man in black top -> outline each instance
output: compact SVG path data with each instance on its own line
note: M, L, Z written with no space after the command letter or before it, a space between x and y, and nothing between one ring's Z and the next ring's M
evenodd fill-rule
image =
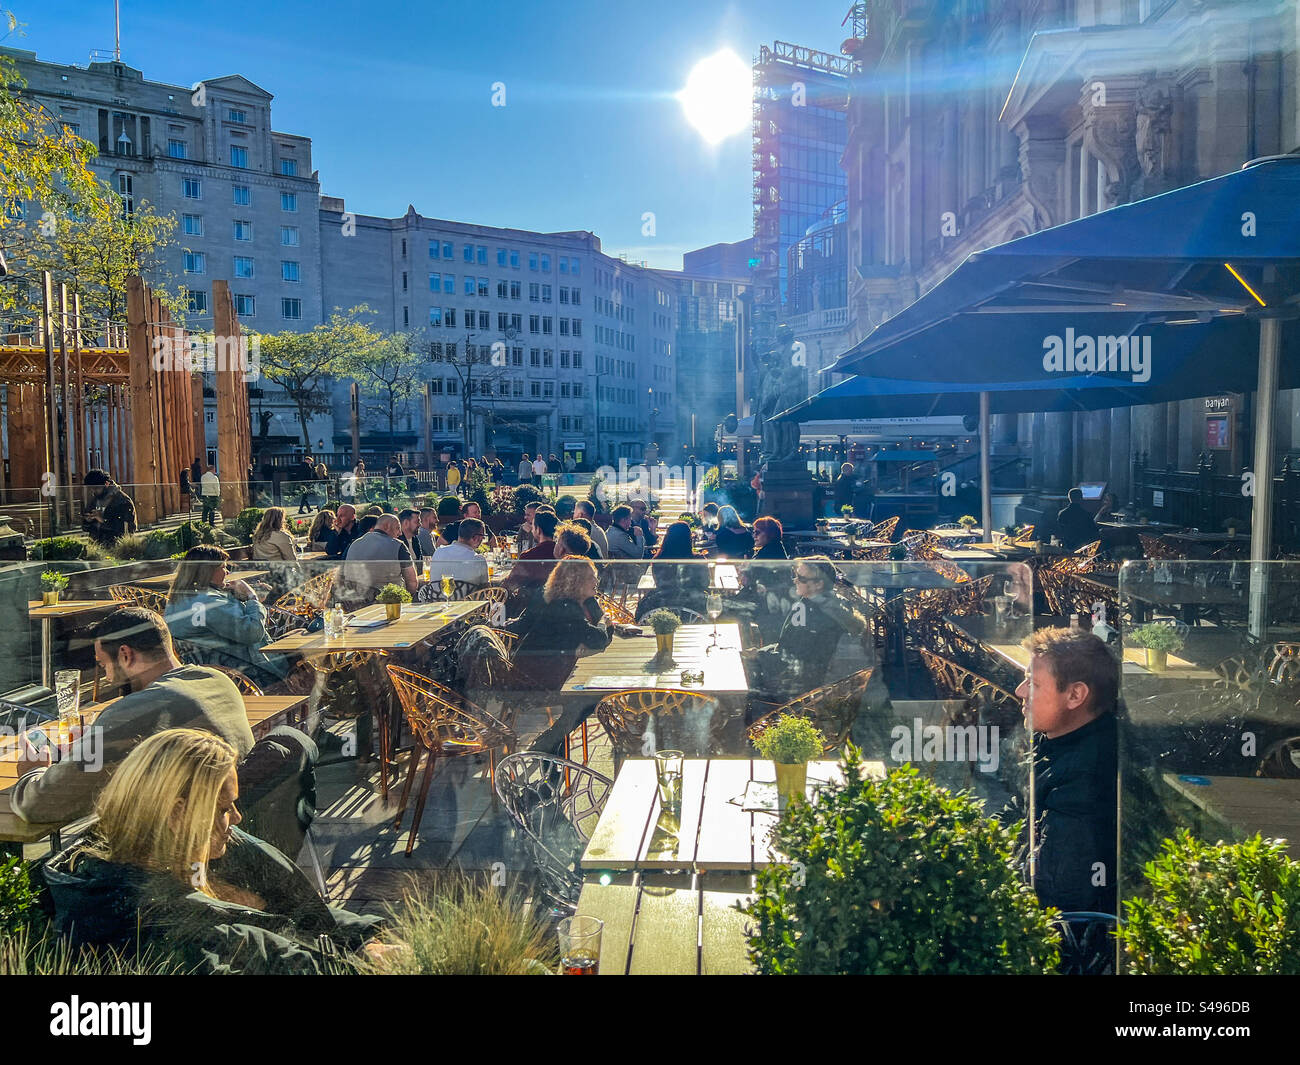
M840 517L844 506L851 506L854 501L855 477L855 469L852 463L844 462L841 467L839 474L832 482L833 516Z
M1033 884L1041 904L1065 910L1116 914L1117 752L1116 713L1120 666L1103 642L1091 633L1052 628L1040 630L1024 641L1032 663L1016 693L1022 700L1027 724L1035 734L1034 798L1039 821L1037 861Z
M1072 488L1068 494L1069 504L1057 514L1058 533L1064 547L1068 550L1072 551L1101 538L1097 526L1092 516L1082 505L1083 494L1080 488Z
M336 558L344 558L352 542L360 535L357 526L355 506L345 503L340 505L336 514L334 526L335 536L330 545L326 550L327 557Z

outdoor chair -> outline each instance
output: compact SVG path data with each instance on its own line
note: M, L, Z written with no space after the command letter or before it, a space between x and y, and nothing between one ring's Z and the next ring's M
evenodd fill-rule
M609 694L596 706L595 715L613 743L616 768L628 757L645 757L657 749L679 749L689 757L709 757L719 753L721 728L728 714L716 697L704 693L672 689L633 689Z
M1035 525L1028 525L1022 529L1020 533L1012 543L1019 544L1025 544L1032 542L1035 531Z
M300 594L321 612L330 605L330 600L339 571L338 567L334 567L309 579L302 587Z
M262 688L243 672L237 669L216 665L206 665L205 668L214 669L230 678L242 695L260 696L264 694Z
M492 632L501 642L504 646L508 655L512 662L519 645L522 641L522 637L508 630L497 628L492 628Z
M1019 723L1022 719L1020 699L1012 692L971 670L965 668L922 647L920 653L940 699L962 700L967 710L975 712L983 723L1009 728Z
M390 765L394 761L398 735L392 711L391 694L382 671L387 659L387 652L377 650L342 650L311 654L306 660L316 676L310 703L311 708L307 731L314 731L318 720L356 720L357 757L363 761L369 756L372 721L378 718L381 791L385 803L388 799Z
M489 761L489 777L494 804L496 800L495 781L496 751L514 743L514 733L510 726L450 689L416 672L392 665L386 668L415 741L393 828L400 830L414 781L423 758L425 766L405 853L409 857L414 849L434 768L438 760L487 754Z
M896 515L876 524L870 530L870 538L884 541L891 540L899 522L899 516Z
M153 611L161 615L165 614L168 600L167 593L153 589L130 584L118 584L109 586L110 597L115 601L142 607Z
M544 895L556 906L572 914L576 908L583 880L578 861L597 823L613 785L612 779L573 761L536 752L526 752L505 756L497 767L495 789L500 801L529 844Z
M825 735L824 754L838 749L848 738L860 712L866 690L875 668L868 668L828 685L824 685L782 705L755 721L746 731L747 738L757 747L757 739L786 715L809 719Z
M1167 543L1161 537L1138 533L1138 537L1145 557L1150 560L1181 560L1184 556L1181 552Z
M278 597L273 603L268 606L268 611L272 609L286 613L302 619L303 623L308 623L323 614L323 607L316 601L308 596L305 589L301 592L289 592Z
M595 597L598 604L601 608L603 615L610 623L620 625L631 625L636 623L633 613L621 605L608 594L598 591Z
M414 598L415 602L432 603L448 601L442 594L440 577L435 575L430 581L420 583ZM482 586L461 580L453 578L452 582L453 588L451 601L466 599L471 593L481 590Z

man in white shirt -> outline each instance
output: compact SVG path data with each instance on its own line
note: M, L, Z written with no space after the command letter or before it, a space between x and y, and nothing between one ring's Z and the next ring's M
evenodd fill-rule
M547 463L540 453L534 458L533 467L533 473L539 484L541 479L547 472Z
M433 554L430 575L436 581L445 575L474 587L486 586L489 580L487 559L476 551L486 536L486 527L480 519L464 518L459 522L458 539L453 543L438 548Z
M220 497L220 482L214 465L209 465L201 480L202 515L201 519L204 523L211 524L219 507Z

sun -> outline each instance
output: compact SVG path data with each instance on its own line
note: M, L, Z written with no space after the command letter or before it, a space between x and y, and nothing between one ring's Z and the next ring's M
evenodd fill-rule
M724 49L699 61L690 72L685 86L677 95L687 119L711 145L750 128L752 100L751 72L744 62L731 49Z

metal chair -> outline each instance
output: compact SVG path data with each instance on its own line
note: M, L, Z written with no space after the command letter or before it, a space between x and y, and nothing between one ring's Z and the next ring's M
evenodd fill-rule
M645 757L650 722L653 728L654 749L680 749L689 757L708 757L719 752L715 737L722 722L723 709L716 697L704 693L674 689L643 689L616 692L603 698L596 707L595 715L613 743L616 767L629 757Z
M264 691L254 681L241 671L236 669L217 665L206 665L205 668L214 669L230 678L243 695L262 696Z
M849 736L860 710L860 705L875 668L867 668L839 681L817 688L781 706L757 720L747 729L746 736L756 747L758 738L786 715L809 719L825 736L824 752L828 753L840 747Z
M612 779L570 760L535 752L522 752L504 757L496 769L495 793L529 844L544 894L557 906L573 913L583 884L578 862L613 787Z
M1138 537L1145 557L1152 560L1179 560L1184 557L1182 553L1168 544L1161 537L1138 533Z
M522 641L522 637L514 633L504 629L493 628L491 631L504 645L508 656L513 661L514 655Z
M871 538L884 541L891 540L899 522L899 516L896 515L876 524L870 530Z
M964 702L968 711L974 711L985 719L992 718L988 723L1009 727L1021 721L1021 700L1013 693L982 676L922 647L920 653L940 699L958 699Z
M300 593L306 600L316 606L318 610L323 611L328 605L340 569L336 567L315 576L304 583Z
M514 733L511 727L450 689L416 672L389 664L387 670L407 722L416 740L394 823L394 829L400 829L414 780L422 758L427 758L405 854L410 856L414 848L435 764L440 759L487 754L489 758L489 777L495 802L496 751L514 742Z
M389 765L394 759L396 740L389 687L385 682L382 670L388 656L386 651L357 649L314 653L307 657L308 666L317 674L311 700L311 719L308 723L308 731L314 731L317 720L357 720L356 736L358 753L368 755L371 740L370 727L372 719L378 718L381 795L384 802L389 801ZM342 674L342 682L330 689L330 679Z
M153 589L130 584L118 584L109 586L110 597L115 601L142 607L153 611L161 615L166 612L168 598L166 593Z
M625 625L635 624L635 618L632 612L628 610L606 593L598 591L595 597L606 619L612 624Z

